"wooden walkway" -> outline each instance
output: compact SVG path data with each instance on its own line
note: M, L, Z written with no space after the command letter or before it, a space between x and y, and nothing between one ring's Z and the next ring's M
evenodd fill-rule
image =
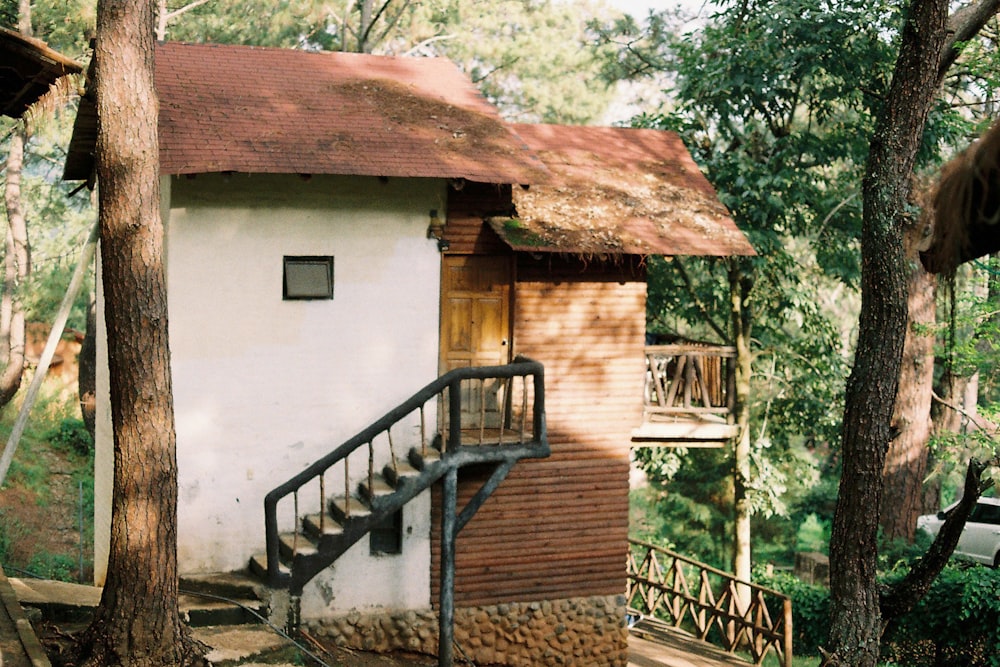
M629 660L628 667L748 667L752 664L682 631L669 628L632 628L629 640Z
M0 667L51 667L47 657L21 607L9 581L0 566Z

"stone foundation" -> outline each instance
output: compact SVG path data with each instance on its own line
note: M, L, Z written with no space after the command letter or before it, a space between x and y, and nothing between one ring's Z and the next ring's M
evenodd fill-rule
M588 667L624 667L628 661L628 631L625 625L625 601L623 596L603 596L525 603L506 603L484 607L456 609L455 616L456 659L466 657L478 665L502 665L506 667L565 666ZM303 624L310 633L346 647L381 652L405 650L437 655L438 623L436 611L431 610L354 612L337 618L304 620Z

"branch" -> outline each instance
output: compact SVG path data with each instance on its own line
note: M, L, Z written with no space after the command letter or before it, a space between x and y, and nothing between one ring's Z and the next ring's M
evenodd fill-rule
M981 494L993 484L992 480L982 482L982 474L989 466L997 464L1000 460L996 457L983 463L975 459L969 461L963 494L958 504L950 510L936 537L927 551L912 567L907 575L880 596L880 608L883 620L883 635L891 634L900 617L912 610L927 592L935 579L947 563L955 549L967 521Z
M988 420L982 418L969 412L960 406L947 401L932 391L932 398L942 405L956 412L967 419L975 425L977 429L996 435L1000 429L1000 425Z
M947 28L950 35L943 48L939 64L938 77L943 79L947 71L955 61L960 53L960 44L973 38L1000 9L1000 0L981 0L957 10L948 18Z
M167 12L164 16L164 22L168 21L193 9L210 1L211 0L196 0L187 5L171 12Z
M692 282L683 265L676 256L672 258L672 263L680 275L685 285L687 293L692 299L696 308L702 315L704 320L722 341L726 341L728 338L726 333L712 318L705 304L696 296Z
M413 56L422 51L426 47L436 42L453 39L458 35L452 34L445 35L438 35L424 40L412 46L409 50L402 54L404 56Z
M394 16L385 20L386 24L380 35L379 34L375 42L380 44L386 40L391 33L396 27L410 3L410 0L405 0L402 5ZM385 6L388 6L388 1Z

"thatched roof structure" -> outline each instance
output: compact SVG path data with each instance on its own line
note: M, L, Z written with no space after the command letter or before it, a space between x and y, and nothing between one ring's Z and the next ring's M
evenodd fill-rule
M948 273L962 263L1000 250L1000 121L997 121L983 136L944 167L932 201L933 236L927 249L921 252L921 262L927 270L933 273Z
M549 177L526 188L513 188L516 217L500 217L487 220L496 233L515 250L589 256L646 255L724 256L756 254L744 235L739 230L709 182L696 165L679 137L673 132L645 129L518 124L512 127L549 170Z
M81 65L51 49L42 41L27 37L17 32L0 27L0 114L19 119L28 108L46 94L57 80L66 75L82 72Z

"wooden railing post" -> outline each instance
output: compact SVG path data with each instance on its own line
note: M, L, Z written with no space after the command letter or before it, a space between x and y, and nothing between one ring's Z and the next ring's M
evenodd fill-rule
M784 656L783 667L792 667L793 655L793 632L794 628L793 623L792 604L791 599L786 598L783 602L783 634Z
M734 652L742 646L748 648L759 666L772 650L778 655L783 667L791 667L792 645L792 608L790 598L777 591L760 586L654 545L629 540L631 547L646 550L641 566L632 553L628 559L628 602L631 607L640 602L646 606L637 611L678 627L684 625L701 639L707 639L713 626L720 631L726 651ZM698 591L693 594L691 589L694 579L684 574L684 567L693 568L698 578ZM780 617L767 609L767 599L779 601L782 606ZM662 571L653 567L658 554L670 561L670 566ZM671 618L663 618L664 611Z

